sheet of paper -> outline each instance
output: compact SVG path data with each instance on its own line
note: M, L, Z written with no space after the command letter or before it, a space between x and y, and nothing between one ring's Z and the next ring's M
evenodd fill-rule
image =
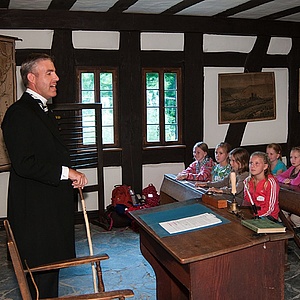
M202 214L190 217L183 218L159 223L163 228L171 234L176 233L182 232L190 230L209 226L217 224L222 222L221 219L217 218L214 214L208 213L204 213Z

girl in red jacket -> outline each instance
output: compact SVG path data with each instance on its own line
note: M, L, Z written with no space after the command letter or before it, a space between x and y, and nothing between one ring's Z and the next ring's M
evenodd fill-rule
M271 169L269 160L267 154L262 152L254 152L250 157L249 164L249 168L250 176L245 179L244 186L244 194L245 202L257 207L257 213L259 217L266 217L274 221L278 219L279 207L278 197L279 191L279 185L277 179L271 173Z

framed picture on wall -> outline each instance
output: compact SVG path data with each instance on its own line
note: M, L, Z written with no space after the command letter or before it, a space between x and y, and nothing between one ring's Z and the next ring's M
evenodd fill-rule
M276 105L275 82L275 76L273 72L258 72L256 73L235 73L219 74L218 82L219 94L218 117L219 124L235 123L256 121L271 120L276 119Z

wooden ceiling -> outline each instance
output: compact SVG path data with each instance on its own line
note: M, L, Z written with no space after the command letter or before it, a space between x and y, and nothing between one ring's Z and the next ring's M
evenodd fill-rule
M298 0L200 0L33 0L0 0L0 11L11 10L23 10L56 11L97 12L113 14L141 14L164 15L191 16L219 18L241 19L260 20L268 20L294 22L300 22L300 1Z

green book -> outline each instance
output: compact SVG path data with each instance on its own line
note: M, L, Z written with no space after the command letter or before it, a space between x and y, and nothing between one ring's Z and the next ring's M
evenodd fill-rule
M257 233L281 233L286 231L286 227L285 227L278 223L276 223L268 219L251 219L247 220L241 220L241 224Z

